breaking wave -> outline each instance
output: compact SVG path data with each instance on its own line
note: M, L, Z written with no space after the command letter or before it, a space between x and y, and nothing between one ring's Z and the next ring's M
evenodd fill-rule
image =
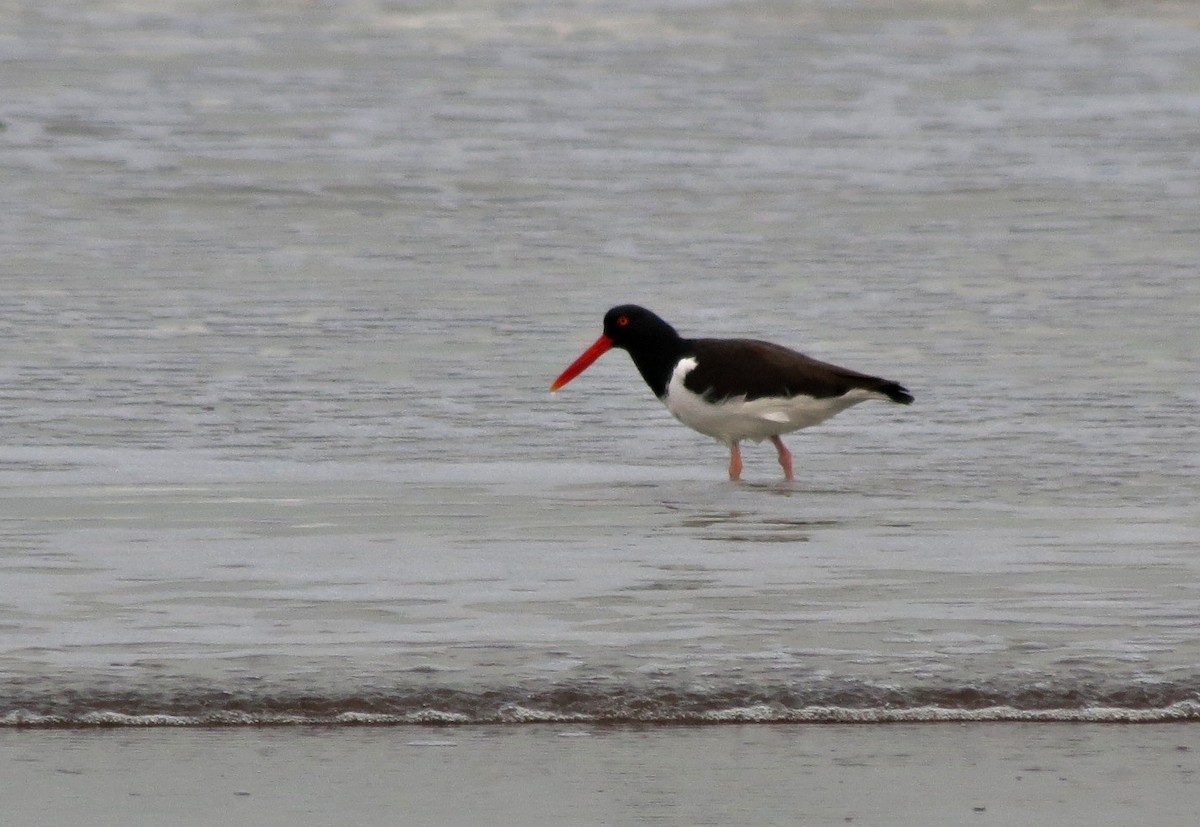
M703 725L760 723L855 724L982 722L1149 723L1200 720L1200 692L1195 684L1154 684L1101 688L1073 685L1009 689L998 687L923 688L907 689L861 683L820 688L732 689L684 689L665 687L594 687L564 686L520 690L511 688L475 691L442 688L398 689L358 695L274 694L217 690L179 691L167 695L143 692L70 692L52 696L8 693L0 704L0 728L219 727L260 726L443 726L497 724L580 723L595 725Z

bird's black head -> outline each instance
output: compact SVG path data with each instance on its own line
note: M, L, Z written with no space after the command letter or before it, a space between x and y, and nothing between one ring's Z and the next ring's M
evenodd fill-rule
M654 313L637 305L628 304L615 307L609 310L604 317L603 333L611 339L614 347L625 349L632 354L648 349L672 349L680 337L673 327Z
M650 311L635 305L621 305L608 311L604 320L603 335L571 364L562 373L550 386L551 391L558 390L582 372L604 353L614 347L624 349L629 353L642 376L658 397L664 398L674 367L686 350L687 344L669 324Z
M670 376L678 359L682 356L686 346L684 341L673 327L651 311L636 305L620 305L609 310L604 319L604 333L611 341L613 347L625 349L631 356L637 368L657 397L665 397Z

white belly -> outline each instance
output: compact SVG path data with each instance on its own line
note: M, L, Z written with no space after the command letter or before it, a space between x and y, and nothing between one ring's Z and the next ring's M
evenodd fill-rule
M843 396L820 399L801 395L789 398L761 398L748 401L743 397L733 397L713 404L684 387L683 380L696 365L695 358L684 358L676 367L671 378L665 403L669 411L681 422L697 431L727 444L746 439L757 441L817 424L856 404L872 399L887 399L884 395L872 391L853 390Z

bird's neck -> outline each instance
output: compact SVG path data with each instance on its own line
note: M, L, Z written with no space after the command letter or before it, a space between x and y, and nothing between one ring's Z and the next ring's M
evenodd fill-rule
M672 338L656 341L652 346L628 348L630 355L643 379L659 399L665 398L672 374L677 363L688 351L687 341L676 335Z

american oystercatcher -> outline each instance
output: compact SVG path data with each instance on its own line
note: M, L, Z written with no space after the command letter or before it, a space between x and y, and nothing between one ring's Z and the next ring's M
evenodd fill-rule
M907 405L915 399L901 384L826 363L773 343L749 339L682 338L672 326L651 311L636 305L622 305L609 310L604 319L603 334L555 380L550 389L555 392L588 368L599 356L614 347L626 350L649 387L673 415L684 424L729 446L729 478L740 480L742 462L739 441L771 439L787 481L794 480L791 454L779 435L813 426L860 402L877 398Z

